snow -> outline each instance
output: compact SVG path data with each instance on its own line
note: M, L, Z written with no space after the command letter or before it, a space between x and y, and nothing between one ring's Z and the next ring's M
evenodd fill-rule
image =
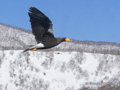
M82 63L81 68L84 70L88 70L88 71L90 75L95 72L99 64L99 61L93 57L94 56L90 53L85 53L86 59L85 58L83 65ZM89 66L89 71L88 69Z
M0 90L82 90L83 87L89 88L91 90L96 90L100 87L111 84L113 86L119 85L120 81L119 77L120 75L120 46L117 44L112 43L110 44L105 44L105 45L100 43L96 44L92 42L75 43L71 42L67 43L65 42L57 46L49 51L38 51L22 53L22 50L12 50L15 49L22 49L26 47L28 45L36 45L36 43L33 35L23 30L5 25L0 24L0 55Z
M30 33L23 31L19 30L21 29L10 27L3 25L0 24L0 42L1 40L0 46L2 47L6 47L11 48L11 47L15 49L16 48L22 48L26 46L27 45L33 44L34 45L35 44L35 40L33 35Z
M0 85L2 89L3 90L20 90L20 89L24 90L28 90L32 89L33 90L37 90L37 88L42 88L42 90L77 90L85 86L86 87L96 88L104 85L115 78L118 78L114 76L116 76L120 73L119 68L120 67L118 63L118 55L107 55L101 54L85 53L75 52L51 51L47 52L43 51L30 52L22 53L21 54L22 50L8 50L4 51L5 56L1 59L2 63L0 69ZM3 51L0 51L0 52L2 56ZM105 61L109 60L108 61L108 62ZM103 83L100 82L103 81Z
M36 45L36 41L33 34L32 33L32 32L24 30L25 29L22 29L10 26L3 24L0 23L0 49L11 50L15 50L26 49L26 46L31 45ZM100 53L109 54L120 55L120 45L115 43L101 42L85 41L79 41L77 39L75 43L75 40L70 40L73 42L64 42L53 48L51 49L53 50L72 51L86 52L93 53Z

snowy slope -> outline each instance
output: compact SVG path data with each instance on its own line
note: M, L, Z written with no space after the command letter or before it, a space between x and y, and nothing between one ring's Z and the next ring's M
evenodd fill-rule
M21 53L23 51L19 50L7 50L5 51L0 51L0 58L1 62L0 67L0 90L96 90L109 90L105 88L111 88L120 87L119 82L120 84L120 77L119 79L120 71L120 55L115 55L105 54L107 55L101 54L95 54L87 53L75 52L51 51L50 52L40 51L33 52ZM116 89L114 90L119 90L120 88ZM115 89L110 89L113 90Z
M37 44L36 43L36 42L33 35L32 35L31 31L26 30L11 26L0 23L0 51L1 49L6 50L16 50L25 49L27 45ZM88 41L84 41L70 40L73 41L68 43L66 42L62 43L59 45L51 49L54 50L69 51L77 51L82 52L97 53L112 54L116 55L120 55L120 44L105 42L98 42Z
M0 90L120 90L120 69L119 71L120 65L120 44L103 42L83 41L72 40L72 42L68 43L63 43L59 45L52 49L41 51L40 51L21 53L26 46L29 45L34 44L36 43L34 37L30 31L26 31L26 30L7 25L0 23Z
M34 36L29 32L31 31L26 31L23 29L18 28L10 26L3 24L0 23L0 49L22 49L26 47L26 45L33 44L35 44Z

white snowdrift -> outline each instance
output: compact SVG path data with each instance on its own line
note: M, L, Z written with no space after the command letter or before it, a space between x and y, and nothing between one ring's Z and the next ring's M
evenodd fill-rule
M114 86L115 85L119 82L119 78L118 80L120 69L119 71L120 65L120 56L118 55L111 55L105 54L107 55L101 54L84 53L78 52L68 52L56 51L52 52L38 51L34 52L20 53L23 51L19 50L14 51L10 50L5 50L7 51L0 51L0 90L80 90L84 87L94 88L96 89L114 81L115 82ZM113 80L117 79L117 81Z

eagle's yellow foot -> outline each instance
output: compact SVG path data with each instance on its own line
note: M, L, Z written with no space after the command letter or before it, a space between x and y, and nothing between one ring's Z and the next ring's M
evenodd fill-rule
M33 51L37 50L38 49L34 48L32 49L30 50Z

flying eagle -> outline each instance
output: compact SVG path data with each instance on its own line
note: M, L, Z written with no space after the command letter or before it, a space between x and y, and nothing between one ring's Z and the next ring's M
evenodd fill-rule
M51 20L44 14L39 10L37 8L33 7L32 6L29 10L28 15L29 15L31 24L32 32L35 37L37 43L36 45L32 45L28 47L28 48L23 51L23 52L28 51L28 50L33 51L41 49L46 49L51 48L59 44L60 44L60 43L65 41L70 42L70 39L68 38L55 38L53 32L53 24Z

